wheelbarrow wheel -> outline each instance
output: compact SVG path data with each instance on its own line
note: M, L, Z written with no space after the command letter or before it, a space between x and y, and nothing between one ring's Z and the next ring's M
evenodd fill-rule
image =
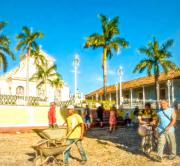
M37 156L34 160L34 166L48 166L47 161L46 163L46 158L44 156L40 157L42 156Z

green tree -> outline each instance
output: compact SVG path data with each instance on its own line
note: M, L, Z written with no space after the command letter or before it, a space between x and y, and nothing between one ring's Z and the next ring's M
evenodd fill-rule
M106 98L106 93L107 75L107 57L109 57L111 59L113 55L113 52L114 50L117 54L119 51L121 46L125 48L128 47L128 44L126 40L122 38L119 37L120 33L118 26L119 17L114 17L113 19L109 20L106 16L102 15L100 15L99 18L101 22L102 26L102 34L94 33L86 38L85 46L83 47L87 48L91 47L94 49L98 48L102 48L103 49L102 60L103 79L104 98L105 100Z
M169 60L168 59L172 57L172 55L168 50L173 44L173 40L168 40L161 45L159 43L156 39L155 37L154 37L152 42L149 42L148 45L139 49L139 52L146 55L147 57L140 61L135 67L133 71L133 73L137 72L142 73L146 68L147 70L147 75L150 76L153 74L154 75L155 85L156 102L157 108L159 105L159 98L160 100L159 91L159 79L161 68L166 73L170 70L176 70L177 67L176 64Z
M7 70L8 64L7 60L6 55L9 55L14 61L15 59L15 57L13 53L10 48L10 41L8 37L6 35L2 34L3 28L8 24L5 22L0 22L0 68L1 70L3 67L3 71L6 72Z
M21 33L17 34L16 39L19 40L18 44L16 46L16 50L22 50L22 55L26 54L26 64L27 68L26 75L26 95L28 98L29 94L29 61L30 57L33 57L34 53L38 51L39 50L39 46L36 41L38 38L43 37L43 33L41 32L31 32L33 31L28 28L29 27L24 26Z
M60 86L60 81L62 80L60 74L56 72L57 66L55 65L48 66L47 64L45 65L37 65L37 72L33 74L31 78L30 77L30 81L38 81L37 86L37 88L39 88L43 86L44 86L45 96L46 98L47 96L47 84L50 84L52 86ZM59 82L56 81L59 79Z
M58 89L61 88L64 84L64 83L60 74L58 72L57 74L57 79L56 77L53 81L52 79L51 86L56 88Z
M40 64L41 65L45 65L47 62L47 60L44 54L40 51L40 47L38 48L36 49L38 50L33 50L32 52L32 56L34 60L34 63L36 66Z

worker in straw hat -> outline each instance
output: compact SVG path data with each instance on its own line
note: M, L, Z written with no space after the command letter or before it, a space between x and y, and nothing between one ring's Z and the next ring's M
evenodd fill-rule
M73 105L71 105L67 107L68 113L68 117L66 121L67 123L67 144L69 145L75 143L80 153L82 159L81 163L83 164L87 161L87 157L84 149L82 145L82 143L84 132L84 124L82 119L80 115L76 113ZM64 162L66 166L68 163L70 153L70 149L67 149L64 154Z

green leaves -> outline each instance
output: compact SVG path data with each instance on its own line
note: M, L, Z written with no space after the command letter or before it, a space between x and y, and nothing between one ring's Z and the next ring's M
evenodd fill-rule
M2 34L3 27L4 28L7 24L7 22L0 22L0 69L3 69L4 72L8 71L7 70L8 64L6 56L6 54L10 56L13 60L15 60L15 56L11 50L10 47L10 41L8 37L6 35Z
M23 54L26 50L26 53L30 50L34 52L39 49L39 47L36 41L37 39L42 37L44 36L42 32L33 32L26 26L25 25L22 29L22 32L16 35L16 39L20 40L19 41L17 45L16 46L16 50L21 50L22 48ZM29 56L33 56L31 55L33 54L29 55Z
M7 22L0 22L0 32L7 24Z
M160 69L162 66L163 71L167 73L169 70L173 69L173 70L177 68L177 67L174 63L169 60L166 60L172 56L170 52L169 53L167 49L171 47L173 43L173 40L168 40L161 45L159 44L155 37L154 37L152 42L149 42L148 45L139 49L139 52L144 54L147 55L147 58L143 60L142 60L138 63L133 71L133 73L134 73L138 71L140 72L138 73L142 73L146 68L147 70L147 74L151 76L152 70L157 79L160 73Z
M114 37L120 33L119 31L118 24L119 18L118 16L113 18L114 19L109 20L106 16L102 15L99 15L99 19L100 19L102 25L102 29L103 33L102 34L94 33L86 38L86 41L84 47L87 48L92 47L93 49L101 47L104 49L107 48L107 52L109 57L111 58L113 55L111 49L113 49L116 51L114 52L119 52L120 48L121 45L123 48L127 48L128 47L128 43L125 39L117 37L116 38Z
M119 18L118 16L113 18L114 19L109 19L105 16L103 15L99 15L99 18L101 22L102 28L102 32L101 34L97 33L94 33L87 37L85 43L84 48L88 48L91 47L94 49L99 48L103 48L102 61L103 74L104 82L103 80L104 88L104 98L107 98L105 97L106 81L107 69L106 64L106 60L108 56L111 59L113 55L113 50L118 53L120 51L120 47L127 48L128 46L128 42L124 39L123 39L118 36L120 33L118 26Z
M30 79L30 81L38 81L38 83L37 87L39 87L43 85L48 83L53 86L58 84L59 83L60 85L60 81L63 79L61 79L61 75L60 74L56 72L57 68L57 66L55 65L48 66L48 64L44 65L44 66L37 64L37 72L34 74L33 75Z

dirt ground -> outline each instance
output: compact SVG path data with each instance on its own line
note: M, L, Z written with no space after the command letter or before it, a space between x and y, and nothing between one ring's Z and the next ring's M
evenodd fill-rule
M87 132L85 137L83 141L84 148L86 149L88 157L88 162L84 166L180 166L180 125L176 128L177 144L177 156L175 160L171 161L167 159L167 154L165 154L162 162L161 163L153 161L152 159L145 156L139 151L140 138L137 134L136 129L134 128L119 127L113 134L109 134L107 128L101 129L95 128ZM32 132L28 133L18 133L14 134L2 133L0 135L0 166L33 166L34 150L30 147L35 144L41 139L35 133ZM77 150L76 146L74 146L71 151L72 156L70 160L70 166L77 166L81 165L80 162L80 156ZM155 155L155 151L152 155Z

